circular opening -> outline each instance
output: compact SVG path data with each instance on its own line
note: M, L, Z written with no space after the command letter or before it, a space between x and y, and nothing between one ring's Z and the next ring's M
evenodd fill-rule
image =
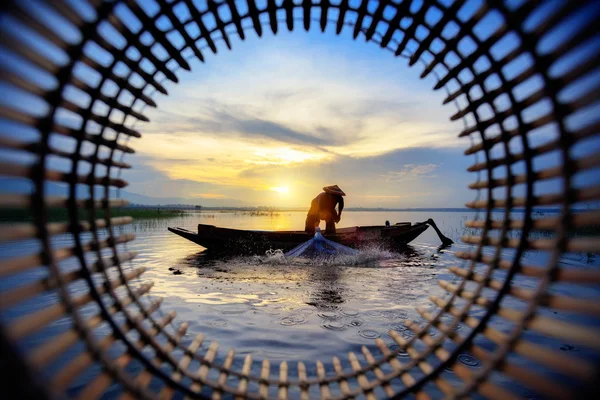
M191 1L100 4L97 8L82 4L17 4L6 9L3 25L2 82L15 95L2 99L3 147L7 157L0 170L8 179L1 205L24 212L32 221L2 226L2 241L35 241L33 246L3 248L2 345L19 366L18 344L37 343L27 351L31 366L45 371L77 344L83 349L74 363L65 363L47 387L59 393L67 389L80 363L100 365L106 375L94 376L79 394L100 396L113 380L132 395L150 397L157 392L147 382L154 375L158 389L196 396L211 390L256 397L279 393L283 398L298 391L344 397L361 394L398 395L425 390L457 397L478 389L484 396L499 397L512 390L503 380L492 380L495 369L506 379L545 395L568 394L568 386L558 386L543 376L528 379L506 356L512 354L570 377L574 373L587 385L594 369L578 358L566 371L563 353L552 352L554 340L564 342L560 349L585 348L587 354L596 355L594 284L598 283L597 271L563 264L580 253L595 263L598 183L593 180L598 163L595 95L597 42L591 25L599 10L593 3L566 2L555 5L516 4L393 2L294 3L290 1L209 2L199 8ZM118 229L132 220L113 215L120 204L116 190L125 184L118 171L127 167L125 155L135 147L129 140L139 136L132 121L144 119L144 107L153 106L152 91L167 92L165 81L177 81L176 70L189 68L188 59L231 44L231 37L296 28L325 30L328 25L338 33L345 29L423 67L422 76L433 75L447 91L445 102L457 102L459 111L450 118L464 120L460 136L473 138L466 154L476 154L480 159L467 169L479 176L471 186L479 195L468 207L483 211L465 224L474 233L461 239L472 248L456 254L465 264L450 270L459 279L440 282L450 297L432 299L437 309L422 311L421 326L408 324L411 334L388 332L403 348L396 353L378 342L381 355L373 356L367 349L361 362L352 354L346 367L334 359L332 369L318 364L315 369L281 363L276 371L247 357L241 366L231 368L232 357L216 362L217 346L203 347L198 337L186 348L180 343L187 326L170 327L174 314L161 314L158 300L145 296L151 285L126 284L144 272L127 266L134 253L119 251L133 236ZM146 378L132 376L125 367L131 362L143 368ZM95 337L94 327L105 324L112 334L101 339ZM496 317L511 324L505 333L493 329ZM542 252L543 263L529 264L531 251ZM67 183L63 192L53 192L50 182ZM87 288L86 295L72 294L76 284ZM56 236L65 234L72 243L63 247ZM78 261L70 270L61 263L70 257ZM377 332L364 328L361 336L374 339ZM32 378L24 366L15 372L21 377ZM457 362L474 365L480 363L477 370L466 370ZM448 367L460 380L448 383ZM540 346L536 335L554 338ZM552 313L566 313L559 323ZM409 357L400 365L397 358L407 353ZM285 194L285 186L272 186ZM18 309L23 302L32 308ZM27 392L39 389L32 383Z

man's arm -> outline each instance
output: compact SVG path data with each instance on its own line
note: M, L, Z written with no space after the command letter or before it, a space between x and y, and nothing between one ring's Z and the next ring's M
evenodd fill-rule
M341 219L342 211L344 207L344 201L342 196L339 196L338 209L339 209L337 217L337 221L338 223Z

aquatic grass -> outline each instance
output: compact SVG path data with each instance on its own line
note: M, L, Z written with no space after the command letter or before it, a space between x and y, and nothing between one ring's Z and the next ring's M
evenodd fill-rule
M121 207L119 208L113 208L109 211L111 217L131 216L135 219L162 219L180 217L186 213L183 210L152 207L145 208L137 207ZM29 222L33 221L33 215L31 209L0 209L0 222ZM61 208L53 208L48 210L48 219L53 222L58 221L65 221L69 219L69 210ZM85 209L78 209L78 215L81 220L89 220L89 212ZM96 210L96 218L104 218L106 215L106 210Z

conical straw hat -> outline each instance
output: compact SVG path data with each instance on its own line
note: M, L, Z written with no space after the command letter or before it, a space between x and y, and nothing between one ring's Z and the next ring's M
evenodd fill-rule
M344 196L347 195L342 191L344 190L340 189L337 185L333 185L331 186L327 186L322 189L327 193Z

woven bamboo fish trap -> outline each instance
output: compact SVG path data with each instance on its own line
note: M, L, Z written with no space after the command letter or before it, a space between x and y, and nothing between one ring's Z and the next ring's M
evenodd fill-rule
M600 273L597 268L572 268L561 263L562 257L573 252L594 253L600 249L600 212L582 206L600 199L599 180L578 178L598 174L599 104L599 14L597 1L482 1L212 0L11 1L1 4L1 84L22 96L1 101L1 176L27 180L32 194L2 189L0 208L30 209L34 222L0 226L0 242L35 241L34 253L0 259L0 279L18 283L2 286L0 338L4 394L41 398L74 394L85 399L104 395L141 398L200 397L299 398L402 397L484 397L508 399L527 393L548 398L573 398L598 392L600 336L600 302L586 289L599 287ZM123 250L123 244L134 239L132 234L119 234L119 226L132 223L132 218L111 217L112 208L125 204L114 194L127 183L118 177L141 134L133 128L136 121L146 121L144 107L157 107L151 95L156 91L167 94L167 86L194 56L203 61L206 53L231 48L232 38L283 30L329 29L371 42L422 70L422 76L436 76L435 90L446 89L445 103L455 103L459 109L451 119L464 121L459 136L472 138L464 154L478 156L472 167L474 198L468 207L479 210L467 224L474 234L463 238L471 250L456 254L455 281L439 283L448 293L447 298L431 298L432 308L419 310L422 320L405 324L415 333L408 339L391 330L397 349L380 340L345 359L275 364L248 356L236 367L234 349L220 350L214 338L186 338L187 323L175 324L175 312L162 312L159 301L149 296L151 283L132 284L144 271L130 266L134 254ZM69 191L63 198L48 195L46 182L65 183ZM531 249L545 254L544 265L530 265L523 255ZM63 223L49 222L50 211L63 207L68 217ZM555 285L571 285L581 297L558 294ZM474 370L457 361L466 354L482 364ZM561 212L536 216L538 206L553 206ZM67 234L72 240L67 247L57 246L53 238ZM581 350L575 353L544 344L557 342ZM54 333L35 337L56 323L65 328ZM543 169L538 161L548 156L556 163ZM68 390L75 380L86 382L76 393ZM490 322L501 319L509 329L497 330ZM76 260L76 270L62 267L66 259ZM69 166L68 170L52 169L58 159ZM517 277L528 281L527 288L514 284ZM543 182L557 183L544 193ZM501 23L491 29L490 15ZM480 33L481 24L487 24L489 34ZM491 211L501 212L504 218L494 219ZM72 290L73 285L84 285L84 292ZM441 334L430 336L428 330L437 329ZM464 51L463 42L475 45ZM89 197L80 196L82 186Z

